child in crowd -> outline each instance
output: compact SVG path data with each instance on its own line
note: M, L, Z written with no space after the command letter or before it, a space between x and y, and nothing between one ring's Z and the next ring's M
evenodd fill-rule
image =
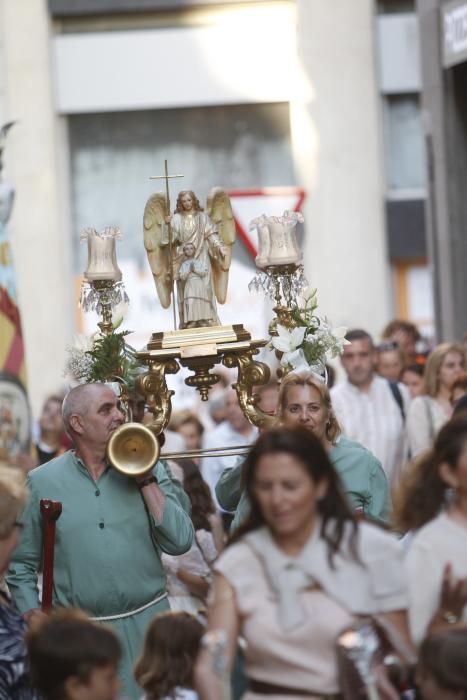
M117 700L119 687L118 669L121 653L120 644L116 636L110 629L92 622L81 612L70 610L62 610L40 620L28 634L27 643L29 658L31 682L45 700Z
M222 525L214 504L209 487L203 479L198 467L191 459L181 460L178 464L182 471L183 487L191 502L191 517L195 530L195 538L189 551L181 555L162 554L162 562L167 575L167 590L171 609L183 611L198 615L205 616L206 600L212 579L211 572L211 567L222 548L223 542Z
M447 628L426 638L421 645L417 670L417 681L422 700L464 700L467 696L467 665L466 660L467 638L467 627L462 625L457 627Z
M135 667L135 677L139 685L144 689L145 693L143 700L197 700L197 695L193 688L193 672L194 664L200 648L201 639L205 630L202 624L191 614L184 612L169 612L155 617L149 626L147 631L142 655Z

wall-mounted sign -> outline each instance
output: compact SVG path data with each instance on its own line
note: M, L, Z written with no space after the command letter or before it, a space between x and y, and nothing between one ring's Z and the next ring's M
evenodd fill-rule
M452 0L441 7L441 28L443 52L443 66L447 68L463 62L467 60L467 0Z

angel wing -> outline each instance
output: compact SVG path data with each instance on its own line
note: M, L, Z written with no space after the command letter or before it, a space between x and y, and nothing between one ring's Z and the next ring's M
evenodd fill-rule
M220 187L215 187L210 190L208 197L206 209L208 214L211 219L217 226L219 235L226 246L232 246L236 239L236 228L230 200L226 191Z
M220 187L215 187L210 190L207 201L206 211L210 218L216 225L220 237L226 250L226 255L219 263L213 265L213 280L216 297L219 303L225 303L227 291L228 277L228 272L230 267L232 255L232 247L236 239L236 227L230 200L226 191Z
M170 270L169 250L167 245L161 246L162 234L162 227L164 223L167 210L167 203L166 196L161 192L157 192L150 197L145 206L143 222L144 230L144 243L147 253L148 259L153 275L159 300L163 308L169 308L171 301L171 294L172 290L168 274Z

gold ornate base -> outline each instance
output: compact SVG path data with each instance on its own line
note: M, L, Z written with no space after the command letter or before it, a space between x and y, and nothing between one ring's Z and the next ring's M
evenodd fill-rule
M89 283L98 295L101 308L102 320L97 324L101 331L102 335L110 335L113 329L112 314L111 293L115 286L115 280L94 280Z
M230 368L238 368L238 380L233 386L237 393L240 405L245 415L252 424L259 426L269 425L273 419L257 407L257 396L253 391L255 386L266 384L270 377L270 371L267 365L254 359L260 348L266 345L266 340L251 340L250 334L240 325L186 329L164 333L154 333L147 347L136 355L139 361L148 366L148 372L138 380L140 390L146 397L147 404L155 419L149 426L156 435L163 431L169 422L171 413L171 397L174 392L168 389L165 374L178 372L181 365L188 368L194 373L185 380L187 385L197 389L203 401L207 400L211 386L219 380L218 375L210 372L218 363Z
M268 329L271 336L278 336L277 327L279 325L283 326L289 330L293 329L297 324L293 316L293 310L287 307L283 306L275 306L273 309L276 315L269 324Z
M240 323L235 325L221 326L208 326L172 331L154 333L151 338L147 346L148 350L171 349L175 348L194 347L230 342L251 340L251 336Z

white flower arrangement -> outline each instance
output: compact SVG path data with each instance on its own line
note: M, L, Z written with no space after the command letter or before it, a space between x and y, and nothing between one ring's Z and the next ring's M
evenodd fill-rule
M319 316L316 312L318 306L317 297L317 290L308 288L303 291L291 314L296 325L291 330L282 325L277 325L277 331L278 335L271 338L272 347L283 354L280 361L282 366L296 371L307 369L321 374L324 369L325 363L342 353L345 345L350 343L345 338L347 329L343 327L333 328L327 319Z
M65 347L67 354L67 358L64 371L64 376L71 378L75 382L81 383L85 381L91 369L92 363L92 358L88 353L92 350L96 334L90 336L82 335L75 335L73 338L73 343Z
M121 321L114 325L111 334L105 335L97 332L90 336L75 335L73 345L68 345L66 349L68 354L64 374L79 383L100 381L105 382L114 381L119 378L123 379L126 383L134 381L134 374L137 368L137 363L134 349L126 341L126 337L132 331L118 331Z

